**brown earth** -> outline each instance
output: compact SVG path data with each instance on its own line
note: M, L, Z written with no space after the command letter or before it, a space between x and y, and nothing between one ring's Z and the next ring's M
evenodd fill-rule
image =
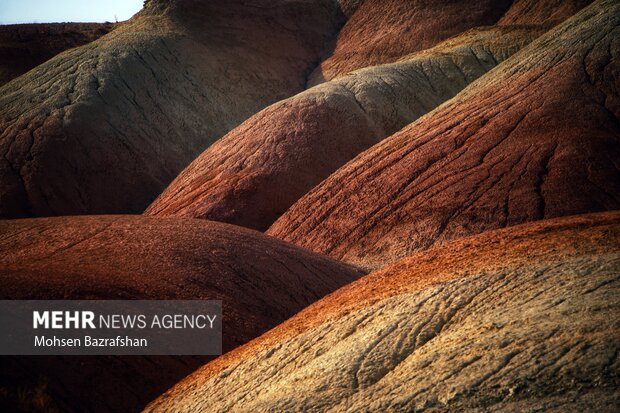
M541 34L542 30L534 26L474 29L429 50L417 53L400 62L368 68L317 86L263 110L211 146L186 168L145 212L150 215L179 216L212 219L257 229L265 230L296 201L338 168L364 150L400 129L453 96L474 80Z
M531 25L544 25L548 28L561 22L592 2L592 0L557 0L471 1L453 0L437 2L422 0L407 1L395 0L340 0L341 8L347 20L335 41L332 52L310 76L308 84L313 85L336 78L356 69L395 61L405 55L432 47L441 41L474 27L493 24L512 25L518 24Z
M586 6L592 3L592 0L514 0L510 8L499 21L498 24L507 24L511 25L518 24L545 24L554 25L559 23L570 17Z
M142 212L184 167L215 140L267 105L303 90L307 76L342 23L343 17L335 1L273 0L217 0L206 2L195 0L150 0L139 14L107 35L89 44L64 52L0 88L0 217L9 217Z
M396 134L384 140L341 168L295 204L269 229L268 233L318 252L369 268L377 268L417 251L454 238L539 219L620 208L620 54L620 2L598 1L544 35L473 83L457 96Z
M0 221L0 299L223 299L224 328L224 350L229 350L262 333L326 294L362 275L359 270L250 230L204 220L126 216L88 216ZM39 393L49 400L49 404L63 411L135 411L206 361L208 357L5 357L0 362L0 405L9 410L16 408L22 398L31 399Z
M405 55L432 47L440 42L477 26L490 25L497 22L510 5L511 0L449 0L445 1L413 0L408 1L396 0L350 0L341 2L344 15L348 17L335 42L332 53L314 71L309 79L309 85L314 85L334 78L360 68L393 62Z
M72 48L91 42L108 33L115 27L114 23L47 23L45 24L28 24L0 25L0 86L30 70L63 51Z
M368 412L373 411L483 411L615 412L620 406L620 212L606 212L530 223L462 239L417 254L341 288L259 338L211 362L150 404L145 411L206 412L290 411Z

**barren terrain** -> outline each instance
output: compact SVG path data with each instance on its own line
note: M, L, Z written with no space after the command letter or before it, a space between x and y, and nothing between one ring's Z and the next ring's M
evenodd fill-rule
M252 231L218 223L177 218L159 219L125 216L91 216L32 219L0 222L0 299L198 299L223 301L224 327L223 349L229 350L257 336L326 294L362 275L361 271ZM63 411L135 411L168 387L212 357L150 357L124 356L9 357L3 356L0 371L0 392L10 393L43 391L51 404Z
M340 289L265 335L203 367L148 406L147 411L208 411L212 412L251 411L475 411L611 411L619 405L620 298L620 212L547 220L483 234L419 253Z
M618 76L620 49L620 3L600 0L542 36L476 81L451 100L360 155L333 174L296 203L269 229L268 233L321 253L369 268L377 268L424 248L455 238L515 224L552 217L620 208L620 85Z
M50 23L46 24L17 24L0 26L0 86L34 68L62 51L91 42L111 31L115 25L111 23Z
M372 412L619 412L620 400L620 1L612 0L145 0L143 9L126 22L0 25L0 300L222 300L223 310L223 356L0 356L0 411L15 412Z
M179 216L211 219L262 230L266 229L297 200L354 156L402 128L455 95L467 85L541 34L542 29L536 26L505 27L471 30L431 49L405 57L400 62L367 68L322 84L269 107L254 116L210 147L186 168L146 211L148 215Z
M149 0L142 11L120 27L98 40L63 53L0 88L0 187L0 217L10 217L141 212L186 165L215 140L267 105L301 91L305 87L306 77L323 51L324 44L335 35L342 19L332 0L307 1L299 0L286 1L281 7L269 7L270 1L239 2L183 0L179 1Z

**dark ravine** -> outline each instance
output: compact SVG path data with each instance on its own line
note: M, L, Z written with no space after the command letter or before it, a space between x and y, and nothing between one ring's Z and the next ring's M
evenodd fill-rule
M259 335L328 293L360 277L363 273L356 269L250 230L204 220L131 216L84 216L0 221L0 299L210 299L223 301L224 326L223 347L227 351ZM10 412L18 408L21 394L34 399L38 392L46 396L50 404L62 411L130 412L135 411L206 361L210 357L76 357L0 357L0 405Z
M454 98L409 126L363 153L341 168L295 204L269 229L268 233L313 250L369 268L377 268L422 249L459 237L539 219L620 208L620 118L619 75L620 3L608 1L598 1L536 40L472 84Z
M307 76L342 23L341 14L334 0L282 0L277 4L267 0L242 1L152 0L134 18L100 39L57 56L0 88L0 217L10 217L141 212L184 167L215 140L267 105L301 91L305 86Z
M26 24L0 25L0 86L30 70L63 51L72 48L91 42L108 33L114 28L115 24L111 23L44 23L40 24Z
M324 298L276 328L248 344L204 366L150 404L145 412L229 412L274 411L368 412L385 411L485 411L616 412L620 404L620 278L620 211L546 220L495 231L460 240L416 254L378 272L370 274Z
M364 150L400 129L452 97L468 84L511 55L545 30L535 26L504 26L470 30L433 48L409 56L398 62L364 69L314 87L291 98L279 102L258 113L211 146L183 171L146 211L147 215L205 218L265 230L296 201L338 168Z

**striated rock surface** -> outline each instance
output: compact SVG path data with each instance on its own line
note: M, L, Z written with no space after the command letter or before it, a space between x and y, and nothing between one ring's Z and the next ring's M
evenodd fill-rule
M440 42L474 27L495 24L511 4L511 0L452 0L437 2L425 0L412 0L408 1L396 0L341 0L341 7L347 19L336 40L333 52L314 71L309 79L309 84L314 85L337 77L360 68L393 62L405 55L432 47Z
M48 24L28 24L0 25L0 86L17 77L61 52L65 50L91 42L111 31L115 25L111 23L50 23Z
M547 0L543 1L535 0L514 0L511 6L504 16L499 20L498 24L538 24L555 25L570 17L587 5L591 4L593 0Z
M150 404L145 411L206 412L287 411L357 412L384 411L398 412L489 411L615 412L620 406L620 234L620 212L614 212L555 219L503 229L460 240L415 255L342 288L256 340L206 365Z
M542 36L475 82L454 98L399 132L371 148L341 168L295 204L269 229L268 233L316 251L370 268L376 268L438 243L492 229L545 218L620 208L620 75L620 2L598 1Z
M224 349L229 350L260 334L326 294L359 277L362 273L356 269L250 230L203 220L122 216L88 216L0 221L0 299L223 299L224 329ZM0 402L16 408L21 393L34 399L39 392L61 411L136 411L174 383L206 361L207 357L2 357L0 371Z
M141 212L184 167L215 140L267 105L303 90L307 77L342 22L341 13L335 1L271 0L240 1L150 0L134 18L96 41L61 54L0 88L0 217L10 217L132 212Z
M210 147L185 169L145 212L150 215L166 215L205 218L265 230L299 198L356 155L451 98L469 83L521 48L541 33L541 29L520 26L476 29L441 44L429 50L417 53L400 62L368 68L320 85L293 97L277 103L258 113Z

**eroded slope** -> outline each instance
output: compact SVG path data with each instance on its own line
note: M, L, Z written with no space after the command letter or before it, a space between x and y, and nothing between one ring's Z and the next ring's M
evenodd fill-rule
M28 24L0 25L0 86L17 77L54 56L62 51L88 43L95 40L111 31L115 25L111 23L52 23L48 24Z
M344 14L348 16L346 23L338 34L333 51L314 71L309 79L309 85L315 85L326 80L330 80L354 70L375 65L393 62L408 54L433 47L440 42L474 27L494 24L508 8L510 0L493 1L489 0L452 0L437 2L422 0L403 1L399 0L356 0L351 1L341 1Z
M620 405L620 322L620 213L614 212L548 220L482 234L422 252L342 288L256 340L206 365L149 405L145 411L208 412L285 411L481 411L616 411Z
M296 96L277 103L260 112L211 146L186 168L145 212L151 215L166 215L205 218L265 230L298 199L354 156L451 98L469 83L521 48L542 32L536 27L503 27L472 30L426 51L417 53L400 62L359 70L350 75L314 87Z
M262 333L324 295L361 276L360 271L253 231L203 220L122 216L90 216L0 221L0 298L6 299L223 299L224 328L223 347L228 350ZM0 369L0 406L4 402L14 409L22 393L35 400L37 392L47 396L53 406L63 411L135 411L205 361L206 357L3 357Z
M453 99L360 155L332 175L295 204L269 229L268 233L322 253L371 268L376 268L438 243L496 228L544 218L620 208L620 100L619 95L620 3L612 1L598 1L564 23L542 36L468 87Z
M547 0L543 1L535 0L514 0L511 6L504 16L499 20L498 24L507 24L511 25L518 24L538 24L555 25L570 17L587 5L591 4L593 0Z
M0 88L0 216L7 217L132 212L141 212L182 169L212 142L267 105L303 90L308 72L314 67L327 43L335 34L343 18L334 0L307 1L303 0L263 0L243 1L151 0L133 19L99 40L61 54Z

